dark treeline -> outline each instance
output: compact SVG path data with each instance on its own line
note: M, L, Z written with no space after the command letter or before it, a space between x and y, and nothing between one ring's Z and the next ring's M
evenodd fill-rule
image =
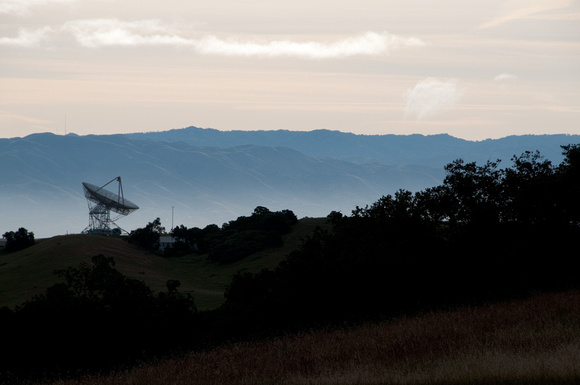
M58 272L64 281L13 311L5 308L0 311L0 326L5 333L0 364L6 382L23 376L76 375L81 372L107 370L168 354L177 354L189 349L201 349L240 339L267 337L306 328L340 326L440 309L524 296L540 292L580 287L580 278L576 270L580 232L580 146L565 146L565 160L559 165L553 165L538 154L529 152L513 158L511 167L501 169L497 161L480 165L459 160L446 166L447 175L442 185L414 193L402 190L363 208L357 206L349 216L333 211L328 217L330 230L317 229L275 269L236 275L225 292L226 302L220 309L198 313L191 297L178 292L179 281L168 281L167 292L155 294L141 282L125 277L114 268L114 260L101 256L94 257L92 266L83 265ZM296 217L288 211L277 213L258 207L251 217L241 217L212 231L179 227L173 231L187 249L219 255L212 260L224 262L238 258L244 253L215 245L251 243L243 233L286 231Z
M257 274L245 273L236 275L226 292L226 308L235 327L262 333L270 331L339 323L348 320L374 319L456 306L523 296L538 292L579 287L580 277L575 267L580 258L577 241L580 237L580 147L567 145L564 149L565 160L556 167L536 153L528 152L512 159L513 166L500 169L498 161L479 165L458 160L446 166L447 175L442 185L414 193L402 191L386 196L366 208L357 207L349 217L333 211L328 218L333 226L329 231L318 230L273 271L267 270Z
M209 261L224 264L234 262L268 247L282 246L282 235L291 231L293 225L297 223L298 219L294 213L289 209L273 212L262 206L258 206L250 216L241 216L236 219L223 224L221 228L214 224L209 225L202 229L197 227L188 228L183 225L174 228L172 234L176 241L173 247L164 250L163 255L167 257L183 256L192 253L207 254ZM159 249L159 240L165 229L158 218L146 226L132 231L129 237L129 241L146 249L155 250Z

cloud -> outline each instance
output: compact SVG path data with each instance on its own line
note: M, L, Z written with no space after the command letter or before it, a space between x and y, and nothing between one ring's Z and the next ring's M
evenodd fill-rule
M405 47L413 47L427 45L422 40L411 37L403 37L386 33L368 32L360 35L330 42L278 40L268 41L242 41L236 38L224 39L211 35L194 38L184 37L172 28L158 20L146 20L127 22L114 19L94 19L67 22L62 28L66 31L71 32L78 42L85 47L94 48L112 46L147 46L162 45L180 47L188 47L201 54L232 56L254 56L275 57L284 56L315 59L334 58L362 55L377 55L390 52L390 50Z
M414 117L420 120L431 117L443 110L453 107L459 100L464 92L463 88L458 86L458 82L454 79L446 80L440 80L436 78L427 78L416 85L405 93L405 97L407 100L405 117L408 118Z
M132 21L124 21L116 19L89 19L65 22L61 27L46 27L34 30L21 29L17 37L13 38L6 37L0 38L0 45L8 45L24 47L33 47L55 35L64 33L72 35L81 46L88 48L96 48L121 46L125 47L158 46L185 47L203 55L279 57L283 56L307 59L316 59L339 58L355 56L370 56L386 54L393 50L405 47L419 47L427 44L418 38L400 36L387 33L369 32L328 42L318 41L270 40L243 40L233 37L224 39L213 35L190 36L195 35L191 25L169 25L157 19Z
M27 48L37 46L41 42L47 40L49 36L53 31L52 28L47 26L36 30L20 29L17 37L12 38L8 37L0 37L0 46L6 46L25 47Z
M377 55L390 52L390 50L402 47L426 45L421 40L414 38L407 38L384 33L368 32L361 35L327 43L311 41L305 42L300 42L285 40L280 40L263 43L255 42L241 42L235 39L222 40L214 36L208 36L192 43L197 51L204 54L211 54L231 56L266 56L273 57L284 56L319 59L347 57L362 55Z
M536 18L538 13L564 8L572 5L574 0L510 0L505 3L499 15L493 19L479 26L480 29L483 29L497 26L514 20L532 18Z
M497 75L494 79L494 81L498 82L507 81L517 80L519 78L516 76L511 74L505 73L504 73Z
M31 8L50 4L67 3L71 3L77 0L2 0L0 3L0 14L11 14L21 16L25 15L29 12Z
M129 22L122 21L115 19L92 19L90 20L79 20L67 22L62 27L63 30L71 33L80 44L85 47L94 48L105 46L128 46L151 45L188 45L191 43L186 39L176 35L167 33L167 28L158 20L144 20Z

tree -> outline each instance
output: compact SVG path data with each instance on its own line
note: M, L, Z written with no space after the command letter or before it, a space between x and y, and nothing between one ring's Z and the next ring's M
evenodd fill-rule
M7 240L6 245L6 249L8 252L12 252L24 249L35 244L34 232L29 232L26 228L20 227L16 232L12 231L7 232L2 235Z
M203 245L203 241L204 235L203 230L197 227L188 228L183 225L179 226L174 228L173 232L173 236L176 241L174 248L179 248L179 244L183 245L186 251L191 250L195 251L199 251Z
M267 214L271 212L269 209L263 206L257 206L254 210L253 215L259 216Z
M483 166L479 166L475 162L465 163L461 158L445 166L447 174L444 180L444 185L451 198L449 201L453 203L449 213L450 221L464 223L489 223L498 222L501 218L503 199L501 198L504 170L498 169L499 161L494 162L488 161Z
M130 233L129 238L130 242L137 244L144 248L148 250L157 250L159 247L159 241L161 234L165 233L165 228L161 224L160 218L156 218L153 222L149 222L144 228L139 228L134 230Z
M558 172L560 179L560 184L562 187L563 197L563 201L566 208L566 215L568 220L577 224L580 224L580 199L577 198L580 196L580 143L567 146L562 146L564 156L564 160L560 166Z
M456 203L451 194L449 186L443 185L439 185L420 191L415 194L417 214L424 220L434 223L446 222L450 220L450 216L456 206Z
M292 226L298 222L298 218L293 211L288 209L285 209L281 211L286 217L288 220L290 225Z
M538 151L534 152L527 151L520 156L512 157L513 166L505 170L505 178L503 182L503 188L505 207L503 218L508 221L517 221L521 223L539 223L554 219L555 214L554 210L557 194L554 177L555 170L550 161L543 158Z
M376 220L387 221L406 222L415 217L415 200L411 192L406 190L398 190L393 197L390 194L381 198L370 206L363 209L358 207L353 212L353 216L357 216L371 218Z

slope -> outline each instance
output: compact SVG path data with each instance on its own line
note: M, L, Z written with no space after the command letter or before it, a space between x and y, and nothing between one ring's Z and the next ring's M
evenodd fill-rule
M166 384L169 377L174 385L191 384L296 384L388 384L429 385L460 384L485 385L494 384L510 385L552 384L567 385L578 384L580 351L580 314L577 310L580 305L580 291L546 294L530 298L445 312L431 313L331 331L314 331L269 340L224 346L210 351L196 352L177 358L141 366L127 372L87 377L82 380L57 381L54 385L140 384Z
M62 280L52 272L71 266L77 266L81 263L90 263L91 257L100 254L114 258L117 269L129 277L142 280L155 291L165 291L167 279L176 279L181 282L180 291L193 293L199 309L210 309L218 306L224 301L223 294L233 275L239 271L257 272L265 268L273 268L289 253L298 246L302 238L312 232L317 225L325 226L325 219L317 218L302 218L290 233L285 235L283 247L262 251L235 263L227 265L222 265L206 262L206 255L193 255L177 258L165 258L146 252L126 242L123 238L86 235L68 235L39 240L35 246L10 254L0 252L0 306L14 307L32 296L42 293L50 286Z

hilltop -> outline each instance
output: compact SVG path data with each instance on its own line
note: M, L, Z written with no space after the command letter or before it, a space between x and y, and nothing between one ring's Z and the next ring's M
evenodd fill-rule
M417 165L441 168L448 163L460 158L470 161L484 162L488 160L503 159L506 163L514 155L518 155L526 150L538 150L551 161L558 162L562 160L560 145L580 142L580 135L523 135L477 141L471 141L457 138L447 134L427 135L414 134L410 135L363 135L322 129L310 131L268 130L244 131L237 130L227 131L192 126L186 128L157 132L126 134L124 136L132 139L159 142L185 143L190 145L206 147L219 147L223 148L250 145L273 147L287 147L311 157L342 160L359 164L370 163L378 163L390 165Z
M284 235L284 246L264 250L235 263L224 265L207 262L206 255L189 255L178 258L164 258L145 251L129 243L122 237L107 237L92 235L66 235L38 240L34 246L11 254L0 253L0 293L0 307L4 306L15 307L34 295L43 293L45 289L62 280L53 274L55 270L90 262L92 256L100 254L114 258L118 270L129 277L141 280L157 292L166 290L166 281L174 278L181 282L180 291L192 293L198 306L201 310L216 308L224 301L224 290L236 272L257 272L264 268L273 268L291 251L296 248L303 237L312 232L317 225L325 226L325 218L302 218L294 227L291 233Z

